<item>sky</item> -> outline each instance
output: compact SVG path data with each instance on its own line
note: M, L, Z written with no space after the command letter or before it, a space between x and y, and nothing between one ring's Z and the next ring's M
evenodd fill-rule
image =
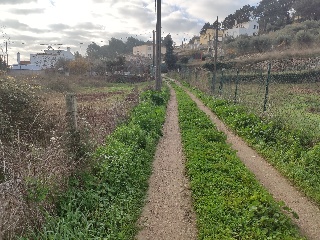
M18 51L21 55L21 60L29 60L30 54L43 52L50 46L54 49L66 50L69 46L73 53L77 51L85 56L87 46L93 42L101 46L107 45L112 36L125 42L128 37L133 37L143 41L152 40L152 31L155 30L156 23L155 0L30 0L0 0L0 56L6 53L5 41L7 42L9 59L9 64L15 64ZM181 45L182 41L188 42L194 35L198 35L205 22L213 23L218 16L220 21L243 6L248 4L256 6L259 0L222 0L218 1L210 0L162 0L161 6L162 26L162 38L170 34L177 45Z

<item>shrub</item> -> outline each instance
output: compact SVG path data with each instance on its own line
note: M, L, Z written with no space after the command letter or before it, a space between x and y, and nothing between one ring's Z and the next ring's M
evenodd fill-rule
M250 39L247 37L239 37L235 42L236 44L237 52L242 54L245 53L249 52L250 48L251 48L250 43Z
M270 50L272 44L271 43L271 39L267 36L259 36L252 38L252 45L255 51L262 52Z
M310 46L313 42L314 41L314 37L309 31L301 30L296 34L296 35L295 39L298 45L298 46L302 47L306 46Z
M21 82L16 81L15 79L10 77L5 78L0 78L0 133L0 140L6 142L11 141L14 135L19 131L20 137L25 137L30 136L31 131L32 133L38 132L37 137L41 137L39 135L43 130L42 117L43 113L41 109L40 102L40 97L36 93L37 88L28 84Z

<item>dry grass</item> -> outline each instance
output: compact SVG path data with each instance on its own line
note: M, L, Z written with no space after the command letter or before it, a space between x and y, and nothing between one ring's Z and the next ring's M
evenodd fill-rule
M107 135L111 133L119 123L125 120L129 112L138 102L139 93L148 84L139 84L134 87L124 87L125 90L106 92L111 84L96 79L73 77L67 79L61 76L50 78L42 76L20 76L16 81L25 82L34 86L41 85L39 108L39 113L36 117L40 127L31 132L20 132L17 128L14 132L13 140L5 142L0 140L0 165L6 181L0 185L0 239L13 239L15 235L24 233L27 229L39 226L44 222L44 211L53 212L56 199L67 187L69 176L78 170L89 165L91 160L88 156L98 145L103 143ZM78 110L79 144L75 150L70 145L71 136L68 132L66 119L65 90L69 91L70 89L74 90L78 99ZM52 81L65 84L65 89L48 87ZM70 152L72 150L81 151L76 160L74 152ZM30 135L41 132L42 139ZM90 95L85 91L90 87Z
M283 49L278 49L276 48L272 51L262 53L248 54L240 56L231 60L232 61L241 63L243 65L250 63L254 63L271 60L278 60L294 58L306 58L319 57L320 53L320 49L318 46L315 46L304 49L294 47Z

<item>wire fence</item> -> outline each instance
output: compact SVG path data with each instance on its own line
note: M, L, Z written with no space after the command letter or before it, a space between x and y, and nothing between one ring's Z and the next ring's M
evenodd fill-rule
M249 111L264 117L274 120L280 121L290 128L298 129L313 137L316 142L320 141L320 66L312 66L304 64L297 64L294 68L290 65L281 64L281 68L278 64L267 63L256 67L238 69L234 68L222 69L218 70L216 76L210 71L200 68L182 68L181 71L172 74L177 77L202 91L214 96L215 98L224 99L234 104L239 104L245 107Z

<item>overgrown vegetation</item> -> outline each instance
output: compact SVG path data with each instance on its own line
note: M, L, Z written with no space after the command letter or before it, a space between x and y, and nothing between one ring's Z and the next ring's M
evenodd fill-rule
M44 212L54 213L58 196L67 189L68 178L79 169L86 169L91 163L90 155L97 145L102 143L115 127L126 119L129 111L137 104L140 91L148 87L148 83L127 84L111 83L103 79L95 78L89 79L58 76L23 76L15 78L5 76L0 78L0 119L1 123L0 146L0 234L0 239L12 239L14 235L24 233L28 227L39 228L45 221ZM76 135L77 142L72 141L73 135L69 133L65 116L66 112L65 105L65 92L75 91L78 102L78 131Z
M217 99L193 88L193 92L232 129L272 163L282 174L286 176L297 186L304 191L306 195L313 199L320 206L320 186L319 181L320 151L320 146L319 141L315 141L306 131L287 127L276 119L263 119L252 113L248 113L246 108L229 103L225 100Z
M286 215L281 211L286 210L291 211L282 204L275 202L270 194L258 183L253 174L249 172L237 157L236 154L225 141L226 139L225 135L217 130L210 120L196 105L186 93L179 88L175 87L177 93L179 113L179 123L182 134L183 147L187 160L187 168L191 183L191 187L193 195L195 208L197 215L197 223L199 234L199 239L305 239L299 235L297 229Z
M308 20L303 22L290 24L276 31L272 31L266 34L262 35L249 37L250 36L241 36L235 39L231 39L226 40L225 49L226 53L229 54L229 57L233 57L245 54L259 53L266 52L273 50L278 51L283 51L290 48L304 49L307 48L314 48L318 45L320 40L319 35L320 21Z
M26 238L40 239L93 239L97 238L110 239L133 239L137 230L135 224L140 212L147 187L147 181L151 172L151 165L157 142L161 134L162 126L165 119L165 110L169 95L168 87L161 92L148 91L141 95L140 103L132 112L129 120L124 124L120 126L107 138L105 146L101 146L94 154L96 160L91 169L78 175L70 182L69 190L59 198L57 215L47 215L47 222L41 230L29 234Z

